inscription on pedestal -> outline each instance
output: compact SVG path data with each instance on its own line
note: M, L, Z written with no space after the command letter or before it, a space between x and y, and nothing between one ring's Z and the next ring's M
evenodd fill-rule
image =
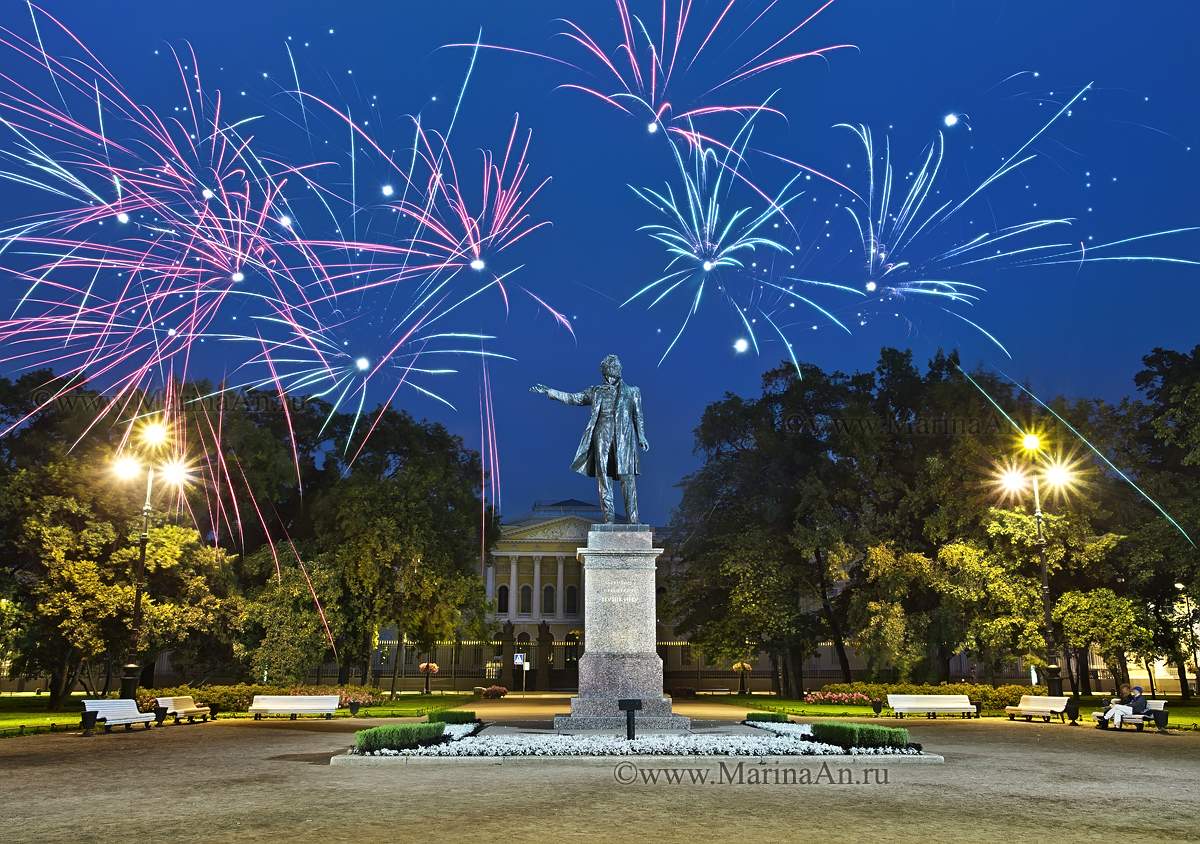
M598 600L602 603L635 603L639 600L640 592L632 584L624 583L607 583L598 596Z

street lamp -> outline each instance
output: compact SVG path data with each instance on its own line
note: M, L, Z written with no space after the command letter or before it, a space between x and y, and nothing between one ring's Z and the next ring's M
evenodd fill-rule
M174 459L161 462L156 469L152 461L167 444L169 439L168 430L162 422L152 421L143 425L136 436L146 460L132 453L121 454L113 461L112 470L119 481L130 481L135 479L145 470L146 488L142 514L142 528L139 538L139 556L134 575L135 588L130 640L121 679L120 696L124 699L135 699L141 668L135 660L139 650L142 622L142 598L153 490L156 472L166 484L177 487L185 486L189 479L188 468L181 460Z
M1046 680L1048 695L1062 696L1062 683L1053 628L1044 519L1041 502L1041 484L1053 491L1066 490L1074 481L1073 471L1068 463L1045 456L1043 439L1036 433L1027 432L1020 437L1021 448L1035 465L1031 472L1018 464L1010 464L1001 470L999 482L1004 492L1017 499L1032 486L1034 510L1041 575L1041 588L1044 636L1046 648Z

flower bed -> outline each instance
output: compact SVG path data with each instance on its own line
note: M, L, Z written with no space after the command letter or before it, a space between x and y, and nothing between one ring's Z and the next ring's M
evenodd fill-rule
M871 705L871 699L868 695L861 692L840 692L817 691L808 693L804 697L804 702L812 704L859 705Z
M617 736L580 736L540 734L488 735L451 734L451 730L461 730L471 725L447 725L446 732L451 741L412 748L395 750L384 749L362 755L440 757L588 757L621 756L797 756L852 755L917 755L917 751L909 748L853 748L849 752L838 746L808 740L808 725L763 723L763 728L774 735L722 735L666 734L648 735L631 741Z

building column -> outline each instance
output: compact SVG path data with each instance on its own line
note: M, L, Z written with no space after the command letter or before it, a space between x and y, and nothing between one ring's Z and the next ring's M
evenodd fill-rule
M517 619L519 612L518 564L517 556L513 555L510 559L509 603L509 611L508 615L510 619Z
M487 562L485 570L485 586L487 599L491 604L495 599L495 568L494 559Z
M532 619L535 623L541 620L542 603L541 588L541 556L533 556L533 580L531 609Z
M577 614L581 622L581 626L586 630L586 614L585 610L586 606L585 594L586 586L586 575L585 568L581 560L580 565L579 591L577 597Z
M560 555L556 557L557 567L556 589L555 596L555 617L560 620L564 618L564 579L565 561L563 556Z

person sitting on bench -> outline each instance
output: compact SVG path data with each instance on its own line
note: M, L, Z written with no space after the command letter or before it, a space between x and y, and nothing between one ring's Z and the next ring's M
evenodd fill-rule
M1122 684L1120 701L1113 704L1100 720L1098 727L1102 729L1107 729L1109 721L1118 728L1120 728L1123 717L1130 715L1142 715L1148 710L1148 704L1142 693L1142 687L1136 686L1130 690L1128 684Z

